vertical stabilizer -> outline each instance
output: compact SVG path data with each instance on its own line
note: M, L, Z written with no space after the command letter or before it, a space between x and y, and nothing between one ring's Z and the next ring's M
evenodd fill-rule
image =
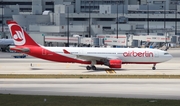
M24 31L21 26L20 26L14 21L7 21L8 26L12 37L14 41L14 44L17 46L23 46L27 45L38 46L38 44Z

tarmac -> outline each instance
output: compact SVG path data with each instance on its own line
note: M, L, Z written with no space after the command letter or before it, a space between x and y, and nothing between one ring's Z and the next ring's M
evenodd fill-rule
M0 79L0 93L5 94L12 94L35 95L47 95L78 96L83 96L104 97L108 97L131 98L141 98L164 99L176 99L180 100L180 79ZM86 65L66 63L59 63L47 61L35 58L29 56L26 58L14 58L11 56L17 53L0 53L0 74L116 74L135 75L139 74L150 75L164 74L169 75L180 75L180 49L175 49L173 50L169 50L169 53L173 55L173 59L167 62L161 63L156 66L156 70L151 69L152 65L124 64L122 69L115 70L111 73L107 72L108 67L104 66L97 66L98 70L94 71L85 69Z
M0 74L108 74L108 71L106 70L112 71L106 66L98 66L97 64L97 70L86 70L86 65L79 64L73 63L61 63L51 62L39 59L27 59L29 58L21 59L17 59L11 58L13 59L0 59ZM150 63L150 65L130 64L123 64L122 68L120 69L111 70L114 72L111 74L118 74L139 75L155 75L160 74L160 75L164 74L169 75L180 75L180 64L179 60L180 58L176 58L167 62L158 64L156 66L156 70L151 70L152 66Z
M146 99L144 98L155 99L173 99L180 100L180 84L180 80L178 79L0 79L0 93L3 94L11 94L32 95L46 95L67 96L73 96L102 97L106 97L125 98L141 98Z
M35 58L30 56L29 56L26 58L13 58L12 56L18 53L0 53L0 74L109 74L136 75L180 75L180 49L175 49L167 51L171 54L172 54L173 57L174 58L169 61L162 63L156 65L156 70L152 70L152 65L140 64L123 64L121 69L109 70L109 67L102 65L96 65L97 69L98 70L86 70L86 65L73 63L61 63L53 62Z

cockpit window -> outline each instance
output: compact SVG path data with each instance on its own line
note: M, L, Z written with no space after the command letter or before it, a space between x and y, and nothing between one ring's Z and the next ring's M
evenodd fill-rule
M164 53L164 55L168 55L170 53Z

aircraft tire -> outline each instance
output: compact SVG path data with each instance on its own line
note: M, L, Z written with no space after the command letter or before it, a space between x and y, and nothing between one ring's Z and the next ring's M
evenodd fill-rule
M91 70L91 67L90 66L86 66L87 71L88 70Z
M96 67L94 66L90 67L93 69L91 70L96 70Z

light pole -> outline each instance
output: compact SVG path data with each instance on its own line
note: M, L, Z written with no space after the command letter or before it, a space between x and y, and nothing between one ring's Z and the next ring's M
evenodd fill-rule
M2 37L4 37L4 32L3 19L3 0L1 1L2 7Z
M124 15L124 0L123 0L122 4L123 2L123 17Z
M165 39L165 43L167 46L167 38L166 25L166 3L167 2L163 1L164 5L164 27Z
M175 36L177 33L177 0L176 0L175 5L176 8L175 13Z
M89 2L89 37L91 37L91 29L90 18L91 20L90 11L90 6L91 2Z
M128 33L124 33L126 34L126 46L128 47L129 40L129 36Z
M166 30L166 2L164 0L164 30Z
M147 35L149 35L149 2L147 2Z
M69 6L67 6L67 47L69 47Z
M116 29L117 33L117 40L118 38L118 25L119 21L118 16L118 1L117 3L117 31Z

